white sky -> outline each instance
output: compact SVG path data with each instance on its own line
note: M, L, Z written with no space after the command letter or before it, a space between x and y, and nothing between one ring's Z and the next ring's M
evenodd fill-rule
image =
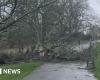
M89 0L89 4L90 6L93 10L94 13L95 11L96 16L100 17L100 0Z

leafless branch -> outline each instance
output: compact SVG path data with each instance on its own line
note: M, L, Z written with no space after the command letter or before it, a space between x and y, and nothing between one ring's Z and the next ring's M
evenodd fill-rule
M9 16L2 21L3 22L7 21L13 14L15 11L17 5L17 1L19 0L15 0L14 2L14 6L9 15Z
M17 22L18 22L23 18L29 14L34 12L34 13L40 9L50 5L51 4L57 1L55 0L56 1L52 1L48 3L41 5L40 4L37 8L26 13L22 16L16 20L13 21L7 24L7 25L0 29L0 31L4 31L6 29L10 27Z

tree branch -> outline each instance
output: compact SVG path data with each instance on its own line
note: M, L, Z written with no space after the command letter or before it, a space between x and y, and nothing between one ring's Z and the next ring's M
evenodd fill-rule
M26 13L22 16L16 20L13 21L7 24L7 25L0 29L0 32L5 30L6 29L7 29L17 22L18 22L23 18L29 14L33 12L34 12L34 13L40 9L50 5L51 4L57 1L55 0L56 1L52 1L43 5L39 5L37 8Z
M13 14L15 11L17 4L18 0L15 0L14 2L14 6L9 15L9 16L2 21L3 23L9 19Z

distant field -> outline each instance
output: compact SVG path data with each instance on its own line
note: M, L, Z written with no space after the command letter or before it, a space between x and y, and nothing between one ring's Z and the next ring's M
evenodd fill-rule
M95 68L96 66L95 71L95 75L98 79L99 80L100 80L100 43L97 43L95 50L96 57L95 62Z
M21 69L21 74L19 75L20 74L14 75L16 74L11 75L5 74L7 75L0 75L0 80L21 80L27 75L30 73L39 66L41 65L41 62L37 61L31 61L33 62L19 64L16 64L12 65L14 64L10 65L6 65L0 66L0 68L14 69Z

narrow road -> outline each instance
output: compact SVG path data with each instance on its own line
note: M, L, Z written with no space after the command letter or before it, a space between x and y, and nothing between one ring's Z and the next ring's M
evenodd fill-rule
M69 62L66 62L62 63L47 63L42 66L36 70L34 71L29 75L25 78L23 79L26 80L96 80L96 79L93 75L92 73L85 69L86 65L83 63L75 63Z

